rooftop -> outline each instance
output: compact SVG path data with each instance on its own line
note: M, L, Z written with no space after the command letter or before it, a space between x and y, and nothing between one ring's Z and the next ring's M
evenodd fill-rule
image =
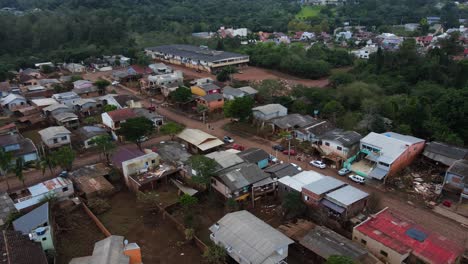
M402 154L412 144L420 142L424 142L424 140L409 136L400 135L392 132L388 132L381 134L372 132L368 134L368 135L361 139L361 143L368 144L382 149L379 159L389 164L390 164Z
M191 156L187 151L185 147L180 143L175 141L161 141L155 145L156 149L156 151L160 156L162 160L166 162L181 163L183 164L187 162Z
M4 225L6 221L10 214L17 211L14 205L14 203L13 201L7 193L0 193L0 225Z
M149 50L161 53L173 55L185 58L189 58L195 61L200 61L215 62L224 60L245 57L249 56L230 52L220 51L211 50L206 48L196 46L176 44L177 45L167 45L145 48Z
M48 112L46 111L51 111L49 112L59 109L67 109L71 111L72 111L72 109L66 105L58 103L54 104L48 106L44 108L43 107L43 111Z
M207 92L214 90L222 89L220 87L213 83L203 83L205 84L196 85L200 88Z
M345 207L354 204L354 203L363 199L369 196L369 194L349 185L348 185L341 188L326 194L326 199Z
M119 168L123 167L122 166L122 162L144 155L145 153L139 149L138 148L137 146L121 146L117 148L117 150L112 154L112 158L111 158L113 165Z
M450 145L440 142L427 142L424 150L423 155L429 158L442 163L448 166L452 165L454 161L462 159L468 157L468 149L454 146Z
M343 146L348 147L358 143L362 137L360 134L354 131L345 131L341 129L335 129L328 132L322 136L322 139L329 140L337 141L341 143Z
M96 136L104 135L108 135L108 130L102 127L98 126L85 126L78 128L75 133L83 140L86 140L92 138Z
M344 182L329 176L327 176L322 178L303 187L303 189L305 189L315 194L319 195L327 193L336 189L342 186L346 185L346 183Z
M40 107L43 106L48 106L56 104L58 104L58 103L55 99L51 98L41 98L37 99L32 99L31 102L33 104Z
M468 160L459 160L457 161L456 161L451 165L447 171L447 172L455 174L461 176L465 177L465 181L468 181Z
M376 214L370 217L359 225L353 229L376 241L392 249L401 254L405 254L409 252L428 263L452 264L457 262L457 258L463 253L463 247L452 241L448 238L436 233L428 231L386 208Z
M195 146L201 150L202 151L208 150L222 145L224 144L220 139L205 132L197 129L193 129L185 128L180 134L179 132L178 138L179 138Z
M53 137L60 134L71 134L71 132L69 130L62 126L52 126L47 128L46 128L39 131L38 132L41 136L42 137L46 139Z
M257 163L261 161L269 158L269 153L268 153L262 149L258 148L249 148L237 154L240 158L250 163Z
M268 105L259 106L252 109L254 111L258 111L266 115L272 114L278 112L283 111L287 112L287 108L283 106L280 104L266 104Z
M272 263L279 263L279 260L273 261L276 251L280 248L285 247L293 243L293 241L280 232L247 211L244 210L227 214L217 222L217 225L213 225L210 229L211 232L215 233L216 239L227 245L231 246L235 250L241 253L252 264L268 263L269 258Z
M281 178L277 181L279 182L294 189L299 192L301 192L302 188L307 185L317 181L321 179L326 176L321 174L314 171L303 171L293 176L286 176L282 178Z
M303 130L313 134L317 136L320 136L334 129L334 128L333 124L327 121L321 121L317 120L318 122L302 129Z
M126 264L130 263L130 258L123 253L124 249L124 236L119 236L113 235L106 238L95 243L92 255L85 257L75 258L70 261L69 264L92 264L96 263L103 264Z
M232 191L234 191L250 185L260 181L266 178L269 178L269 175L263 172L257 165L253 164L247 164L243 163L235 166L223 172L218 176L228 188Z
M231 167L240 164L244 162L244 160L234 153L226 151L215 151L217 152L213 152L206 155L205 156L214 160L219 164L222 169L230 168Z
M308 126L317 122L314 118L308 115L294 114L290 114L283 117L276 118L271 121L277 126L282 129L288 129L292 128L295 129L304 127Z
M8 261L8 263L15 264L48 264L47 259L45 253L42 248L40 243L35 242L30 240L29 237L24 235L19 232L10 230L3 230L0 236L0 254L2 255L3 259Z
M217 100L223 99L223 95L218 93L211 93L213 94L208 94L204 96L200 97L204 100L208 102L219 101Z
M240 87L239 90L243 91L245 93L250 95L254 95L258 93L259 92L255 89L249 86L244 86L246 87Z
M287 176L293 176L301 172L298 169L298 168L289 163L284 163L282 164L277 164L267 168L264 171L270 174L274 177L281 178Z
M240 97L244 95L244 92L241 90L237 88L229 87L231 86L227 86L223 88L223 94L227 95L231 95L235 97Z
M13 222L13 226L16 231L20 231L22 234L26 235L34 231L37 227L44 226L45 223L49 224L49 203L47 202L27 213Z
M78 116L75 114L73 113L64 112L53 115L53 116L57 121L61 122L65 122L73 120L78 120Z
M130 108L122 108L124 109L119 109L107 112L107 113L111 118L114 122L117 122L137 117L137 114Z

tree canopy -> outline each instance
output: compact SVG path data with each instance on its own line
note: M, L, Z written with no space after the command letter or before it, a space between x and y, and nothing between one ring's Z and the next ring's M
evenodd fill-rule
M118 134L123 136L127 140L133 142L141 149L141 144L144 137L149 135L154 129L154 125L152 121L144 117L137 117L135 118L131 118L126 120L126 122L122 123L120 129L118 130Z
M192 180L197 183L206 185L210 184L210 180L211 178L214 174L215 173L217 164L215 160L209 158L203 155L195 155L190 157L189 162L190 165L192 169L196 174L192 176Z
M182 131L184 128L183 126L177 123L173 122L168 122L166 123L160 127L160 131L162 134L169 135L171 136L171 140L173 140L174 136Z
M244 121L248 119L251 115L252 113L252 109L254 105L254 101L251 97L247 96L236 98L234 100L226 101L224 105L224 114L226 117L237 118L241 120L239 121Z

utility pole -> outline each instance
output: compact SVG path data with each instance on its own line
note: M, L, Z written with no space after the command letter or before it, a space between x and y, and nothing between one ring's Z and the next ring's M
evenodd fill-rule
M288 142L288 162L290 161L291 151L291 141L292 137L291 134L288 134L287 138Z

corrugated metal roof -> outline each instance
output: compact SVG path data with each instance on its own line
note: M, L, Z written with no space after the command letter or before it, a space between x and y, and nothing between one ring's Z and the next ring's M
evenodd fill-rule
M280 104L266 104L268 105L259 106L252 109L253 111L257 111L261 112L266 115L282 111L286 111L287 113L287 108L283 106Z
M197 129L193 129L185 128L177 137L191 144L196 146L202 151L203 151L219 146L223 145L224 143L216 137Z
M332 177L327 176L322 178L303 187L305 189L315 194L316 194L320 195L328 192L338 188L338 187L346 185L346 183Z
M42 137L46 139L53 137L56 135L61 134L71 134L71 132L69 130L62 126L54 126L38 131L38 132L41 136Z
M369 194L358 189L352 186L348 185L348 186L343 187L327 194L326 195L326 199L327 199L333 202L337 203L342 206L348 206L369 196Z
M390 164L400 156L410 145L423 141L425 141L421 139L417 139L413 137L400 135L401 136L395 136L399 134L389 132L382 134L371 132L365 137L361 139L361 143L371 145L376 147L381 148L379 159L380 160Z
M314 171L303 171L292 177L290 176L286 176L277 180L282 184L288 186L294 189L299 192L301 192L302 188L303 187L307 185L317 181L321 179L326 176L321 174Z
M161 53L173 55L192 59L190 60L198 61L200 60L210 62L214 62L228 59L232 59L242 57L248 58L248 55L245 55L236 53L221 51L212 50L196 46L188 45L177 44L175 45L167 45L145 48L148 50L155 51Z
M42 226L46 223L49 223L49 203L47 202L28 213L19 218L13 222L13 226L16 231L20 231L24 234L29 234L38 227Z
M213 159L224 169L229 168L236 165L244 162L244 160L234 153L226 151L217 151L204 155L207 157Z

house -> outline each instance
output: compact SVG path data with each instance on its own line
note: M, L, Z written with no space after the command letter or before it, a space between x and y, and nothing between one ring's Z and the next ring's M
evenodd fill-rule
M138 65L131 65L127 70L127 72L131 75L143 76L144 75L150 74L152 73L152 69L148 67L142 67Z
M191 86L191 90L192 94L200 96L204 96L210 94L221 94L221 88L215 84L211 83L205 83L203 84Z
M154 190L155 186L160 185L163 181L166 181L166 176L176 173L178 169L171 165L160 162L160 156L156 153L148 150L145 154L122 162L122 169L125 181L129 189L136 192L147 189Z
M387 132L380 134L372 132L360 140L360 152L346 161L345 166L351 168L355 173L365 177L369 177L380 180L384 179L385 177L394 175L412 163L415 158L417 158L424 148L425 142L423 139L391 132Z
M74 258L68 264L92 264L96 263L103 264L142 264L141 250L137 243L129 243L125 240L123 236L112 235L108 237L95 243L92 255L84 257Z
M87 98L99 96L100 94L100 93L99 89L95 86L93 84L93 86L81 88L75 88L71 91L77 94L78 96Z
M268 153L262 149L258 148L249 148L249 149L242 151L239 153L237 155L244 160L250 163L255 164L261 169L263 169L268 166L269 162L269 153Z
M11 230L3 230L0 236L0 253L7 262L4 263L25 264L49 264L45 253L39 243L30 240L29 236L26 236L19 232Z
M231 198L240 201L247 200L250 196L252 201L254 201L256 197L265 195L274 192L275 188L274 181L255 164L242 163L219 172L217 176L212 177L211 186L226 198Z
M187 128L177 135L178 139L187 145L188 151L194 153L206 153L211 152L215 150L224 144L220 139L207 133L197 129L191 129Z
M319 147L325 155L335 155L344 160L345 160L356 154L359 150L359 143L362 137L360 134L354 131L345 131L341 129L335 129L325 133L325 134L320 137Z
M3 135L10 135L19 134L19 132L17 126L16 127L15 123L10 123L5 125L4 125L0 127L0 136Z
M85 99L80 99L74 103L74 109L79 113L84 116L88 116L93 114L97 112L100 109L97 107L101 105L99 104L98 106L98 102L94 99L89 99L83 98Z
M79 128L73 133L76 135L81 147L82 146L86 149L96 146L93 142L93 140L100 136L110 136L110 131L107 129L103 127L97 126L83 126Z
M416 39L416 43L420 45L421 46L425 47L429 46L432 42L434 37L431 35L428 35L426 36L417 37Z
M51 116L55 120L55 123L59 126L63 126L67 128L76 128L80 125L79 120L77 115L73 113L69 113L65 112L63 113L59 113Z
M30 162L38 160L38 152L36 147L32 140L28 138L24 138L19 134L15 134L11 135L7 134L8 135L0 135L0 146L3 150L5 152L11 153L13 158L12 163L16 162L16 159L21 159L25 162Z
M163 74L168 74L173 72L172 68L163 63L153 63L155 64L150 64L148 67L156 74L160 75Z
M269 104L267 105L259 106L252 109L252 111L254 118L260 121L264 122L270 120L274 118L282 117L286 116L288 112L287 108L279 104Z
M308 205L314 207L320 205L320 201L324 198L326 194L334 191L346 185L346 183L344 182L329 176L326 176L306 185L302 187L302 197L304 202Z
M25 99L23 96L16 94L10 93L5 97L0 99L0 106L1 104L2 108L7 109L11 111L16 110L14 109L22 107L27 105L26 97Z
M353 35L352 32L348 31L344 31L336 33L335 38L336 41L344 40L348 40L352 38Z
M39 99L34 99L30 100L32 106L33 106L39 109L39 110L43 110L42 109L52 105L59 104L55 99L51 98L37 98Z
M69 130L62 126L52 126L45 129L43 129L39 131L38 132L41 137L43 143L50 149L59 147L72 144L71 143L71 133Z
M385 263L393 264L408 263L454 264L459 262L463 253L464 248L449 238L435 232L427 230L423 227L419 226L393 211L386 208L376 214L371 216L366 220L353 228L353 240L359 243Z
M278 192L280 197L284 197L287 193L294 192L301 193L303 187L307 185L317 181L325 177L325 176L317 172L313 171L301 171L295 175L289 176L284 176L278 180Z
M109 56L103 56L103 59L109 63L111 65L121 66L125 67L128 66L131 60L131 58L126 57L122 55L113 55Z
M174 64L209 72L216 72L221 69L228 66L238 66L247 64L249 61L249 56L230 52L210 50L205 46L177 45L168 45L145 48L145 53L155 59Z
M294 114L288 114L288 115L272 119L271 122L274 130L277 131L277 130L282 131L291 131L297 129L303 128L316 123L315 119L312 117L308 115Z
M329 257L334 256L345 256L351 258L356 263L361 263L376 264L381 262L379 261L362 246L358 243L347 238L337 233L330 229L323 226L315 226L298 239L300 245L312 252L317 256L317 260L313 263L326 263Z
M161 91L163 87L178 87L182 85L183 85L183 79L184 79L182 70L169 73L165 74L153 75L148 76L147 79L142 78L141 80L140 78L140 87L144 90L151 92L151 90L156 90L161 89Z
M327 209L330 215L333 215L344 219L348 219L360 213L366 208L369 197L369 194L349 185L348 185L331 192L330 192L325 195L324 199L320 202L323 207Z
M39 79L38 82L39 86L45 87L47 89L53 89L55 85L59 85L62 83L57 79Z
M143 105L140 99L137 97L133 95L128 95L122 94L120 95L116 95L112 96L112 97L116 103L115 106L117 106L118 109L123 108L129 107L130 108L141 108L144 106ZM110 104L110 101L107 102Z
M14 230L20 232L24 235L29 235L30 239L41 244L43 250L46 251L50 250L54 250L53 233L53 226L51 222L49 208L49 203L47 202L31 211L12 222L13 224Z
M264 264L271 263L285 263L282 261L288 257L288 246L294 243L293 241L249 212L243 210L227 214L208 229L211 231L210 238L214 243L223 247L226 249L226 253L234 259L238 263Z
M101 163L97 163L99 164L90 165L82 167L76 170L69 173L70 180L72 180L78 191L83 193L86 199L90 199L95 197L99 197L106 196L113 193L115 190L114 186L105 178L108 176L112 169Z
M426 143L423 153L423 156L437 163L440 163L446 166L451 166L455 161L464 159L468 159L468 149L454 146L439 142L434 141Z
M42 111L46 117L50 117L58 114L65 113L74 113L73 108L63 104L53 104L43 108Z
M63 67L72 73L82 73L86 71L86 67L83 65L75 63L67 63L69 64L64 64Z
M174 141L161 141L155 145L156 151L160 156L161 160L167 163L172 163L176 167L181 167L186 164L191 156L187 151L184 145L178 142Z
M106 112L101 114L102 119L102 123L106 126L111 129L113 138L116 139L118 138L116 130L120 129L120 125L126 121L127 119L134 118L138 117L138 116L132 109L128 108L122 108L124 109L119 109L112 111Z
M244 92L237 88L229 87L231 86L227 86L223 88L223 96L225 99L226 100L233 100L236 98L240 98L244 96L245 94Z
M277 164L269 167L264 170L265 172L269 174L272 179L279 179L288 176L293 176L301 172L297 167L289 163L283 163L281 164Z
M28 100L30 100L40 98L47 98L51 97L54 93L54 89L47 89L47 88L43 86L36 85L34 86L21 87L21 94Z
M355 55L355 57L359 58L360 59L369 59L371 54L373 54L377 52L378 51L378 47L374 44L370 44L372 45L367 45L358 50L354 50L350 52Z
M334 127L332 123L327 121L315 119L314 122L307 126L306 127L298 128L293 131L293 136L294 134L295 138L301 141L308 141L312 143L315 145L320 141L321 137L321 136L334 129Z
M215 81L212 78L206 77L205 78L201 78L195 79L192 81L190 81L190 83L192 86L196 86L209 83L213 83Z
M17 210L25 209L40 203L46 198L52 196L60 201L67 199L74 194L73 184L68 178L57 177L50 180L45 181L27 188L25 189L19 190L10 194L11 199L12 199Z
M432 16L428 17L426 17L427 22L429 25L436 24L440 23L440 17Z
M443 187L444 192L453 193L460 196L460 202L463 198L468 199L468 160L458 160L453 162L446 172L444 180Z
M6 223L10 216L10 215L18 212L11 197L6 192L2 192L1 194L0 192L0 225L2 226Z
M2 81L4 82L0 82L0 98L6 97L6 96L10 94L11 90L11 86L9 82L7 81Z
M74 107L72 106L81 98L77 93L73 92L66 92L62 93L53 94L52 97L52 98L56 100L60 103L70 107Z
M211 159L215 160L218 165L218 169L220 170L227 169L245 162L244 160L235 153L225 150L221 150L223 151L217 151L204 155L207 157Z
M151 111L145 108L132 108L136 115L140 117L144 117L149 120L153 122L153 126L157 128L163 125L164 123L164 117L158 114L154 111Z
M209 112L222 111L222 110L224 106L224 99L222 94L215 93L213 94L207 94L207 95L196 98L197 105L200 106L206 107L207 108Z

